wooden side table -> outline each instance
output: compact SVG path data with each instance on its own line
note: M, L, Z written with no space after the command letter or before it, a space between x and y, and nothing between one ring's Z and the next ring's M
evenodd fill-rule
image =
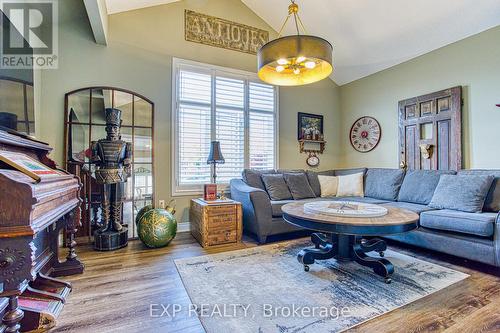
M225 202L221 201L215 202L208 202L201 199L192 199L190 207L190 231L194 238L204 247L241 242L242 234L242 212L241 203L232 200Z

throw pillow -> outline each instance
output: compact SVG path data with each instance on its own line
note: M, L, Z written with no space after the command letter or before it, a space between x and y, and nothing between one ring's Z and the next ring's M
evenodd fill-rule
M292 196L282 174L262 174L261 177L264 184L266 190L271 200L285 200L292 199Z
M337 176L338 182L337 197L354 196L364 197L363 181L364 173L358 173L356 174L341 176Z
M495 177L491 176L470 175L466 176L456 175L442 175L440 179L429 206L433 208L444 209L448 209L474 213L482 211L486 197L493 181Z
M334 170L323 171L319 172L309 170L307 171L307 175L309 182L309 183L314 192L317 198L321 196L321 190L320 183L318 177L320 175L330 176L334 176Z
M453 175L457 172L449 170L408 170L406 174L399 192L398 201L403 202L407 202L428 205L431 200L435 190L439 182L441 175L446 174Z
M263 174L273 174L277 173L273 170L262 170L244 169L242 173L242 177L244 181L248 186L265 190L265 187L262 181L261 176Z
M283 176L291 194L294 200L304 199L309 198L314 198L315 194L309 183L309 182L305 173L285 173Z
M321 193L321 197L328 197L335 196L337 195L338 185L338 177L332 176L317 175L320 185Z
M368 197L385 200L396 201L398 196L399 191L405 175L405 171L401 169L373 168L371 168L366 171L365 182L364 195Z

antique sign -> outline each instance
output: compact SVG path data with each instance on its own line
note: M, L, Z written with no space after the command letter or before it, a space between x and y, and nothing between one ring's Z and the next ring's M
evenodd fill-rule
M269 35L268 31L230 21L223 19L194 12L195 11L185 10L185 40L247 53L256 54L258 49L263 45L269 41Z

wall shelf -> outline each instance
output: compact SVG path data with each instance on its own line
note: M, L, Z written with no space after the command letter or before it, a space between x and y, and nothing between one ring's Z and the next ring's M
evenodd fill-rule
M300 153L316 153L323 154L325 148L326 142L327 141L321 140L314 140L302 139L300 140L299 141L299 145ZM313 145L317 145L317 149L311 149L309 148ZM308 146L310 147L306 148L306 146Z

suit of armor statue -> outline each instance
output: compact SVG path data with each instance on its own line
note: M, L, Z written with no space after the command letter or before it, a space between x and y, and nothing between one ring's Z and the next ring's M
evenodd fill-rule
M109 234L109 237L113 237L112 233L122 233L124 228L122 225L122 210L123 192L124 184L131 173L131 169L132 148L131 144L121 140L120 132L121 120L121 111L117 109L111 109L109 108L105 110L106 118L106 129L107 135L106 139L101 139L96 142L92 142L92 151L91 162L96 165L95 178L97 183L103 185L102 208L102 228L96 231L95 236L99 237L104 234ZM126 246L126 241L124 246L122 243L119 247ZM110 245L111 247L116 248L116 246Z

